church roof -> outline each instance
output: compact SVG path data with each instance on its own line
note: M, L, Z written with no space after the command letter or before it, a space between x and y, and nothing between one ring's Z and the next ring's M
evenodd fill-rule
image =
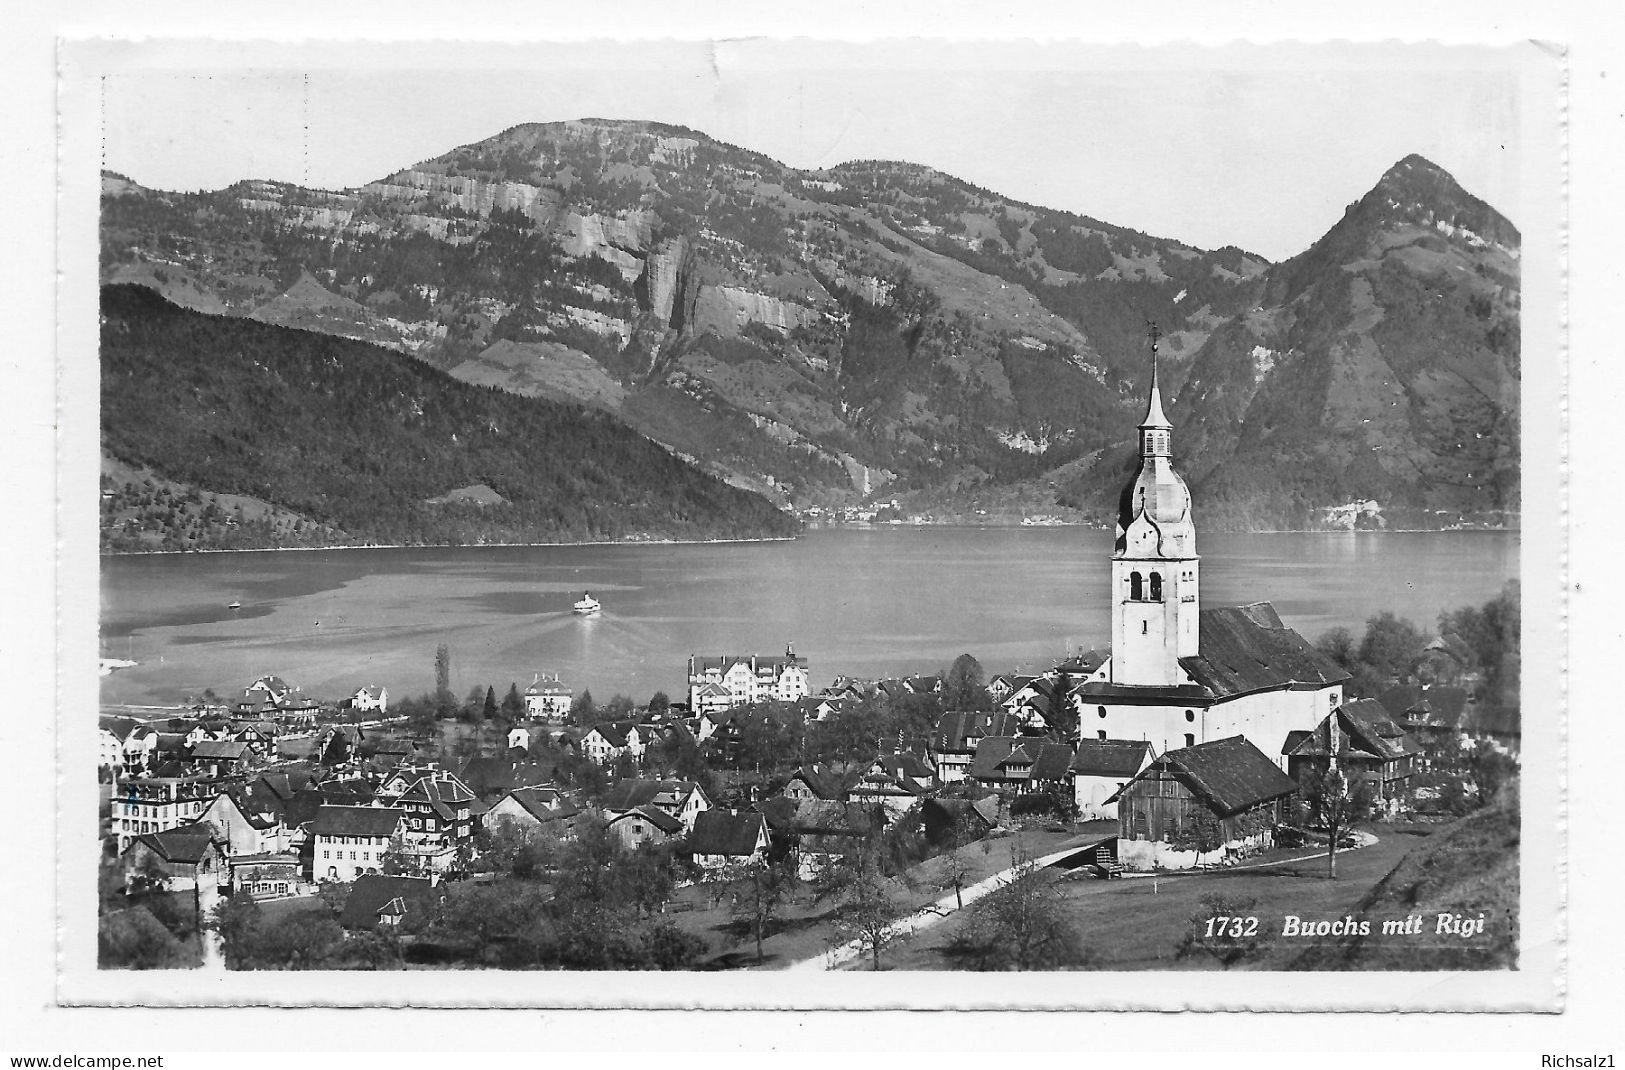
M1244 606L1202 610L1199 616L1199 654L1179 659L1182 667L1205 692L1218 700L1252 692L1298 686L1321 687L1348 680L1350 674L1295 631L1285 626L1268 601Z

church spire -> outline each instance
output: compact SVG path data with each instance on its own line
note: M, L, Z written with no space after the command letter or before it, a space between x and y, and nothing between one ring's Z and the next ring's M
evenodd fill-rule
M1157 358L1160 329L1154 321L1148 321L1152 358L1152 374L1147 413L1139 426L1142 430L1147 429L1171 430L1172 426L1163 411L1160 393Z

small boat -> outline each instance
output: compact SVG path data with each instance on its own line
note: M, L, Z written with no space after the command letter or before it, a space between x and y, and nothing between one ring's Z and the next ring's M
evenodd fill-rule
M228 605L228 609L235 610L240 609L242 605L240 601L235 600Z
M573 612L579 615L594 615L599 613L601 609L600 603L590 595L590 592L584 592L583 598L573 604Z

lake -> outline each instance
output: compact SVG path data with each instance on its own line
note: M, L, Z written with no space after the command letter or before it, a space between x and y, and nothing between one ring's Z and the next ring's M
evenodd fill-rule
M255 552L101 558L102 655L139 662L101 680L104 703L169 704L211 688L224 697L263 673L276 673L318 698L339 698L366 684L384 684L395 698L431 691L436 647L444 642L452 654L452 684L459 697L477 685L529 684L535 672L552 673L601 701L620 691L642 702L657 690L683 695L689 654L781 653L789 642L809 661L815 688L839 673L864 677L935 671L967 651L990 672L1044 669L1069 651L1108 644L1109 533L1075 528L969 528L928 526L814 530L793 542ZM1484 603L1518 572L1517 532L1200 534L1204 606L1271 600L1286 623L1312 639L1336 625L1359 629L1370 615L1389 609L1430 630L1441 610ZM584 590L603 602L602 616L583 619L570 611Z

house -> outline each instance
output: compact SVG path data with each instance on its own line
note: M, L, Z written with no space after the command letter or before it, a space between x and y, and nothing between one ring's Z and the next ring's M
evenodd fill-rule
M386 687L379 685L369 685L358 688L346 701L348 708L360 712L375 712L381 715L387 712L388 695Z
M905 778L899 778L887 772L877 763L846 791L844 801L851 805L869 808L880 808L888 824L894 822L921 801L932 790Z
M115 778L122 773L125 767L124 740L106 726L98 728L98 769L110 774Z
M495 829L504 824L511 824L521 828L539 829L561 840L571 839L574 835L574 818L582 811L566 796L552 785L513 788L488 810L482 822L486 829Z
M1433 638L1412 662L1409 668L1410 677L1425 685L1461 686L1478 680L1479 675L1475 670L1477 658L1471 647L1457 634L1449 633Z
M710 657L692 654L689 660L689 704L695 712L718 709L718 688L728 696L728 705L743 705L769 700L793 702L810 694L807 659L795 656L792 645L787 645L785 656L729 655ZM707 684L706 699L702 702L701 691Z
M1138 466L1119 497L1113 540L1108 595L1112 624L1111 657L1071 689L1082 738L1147 740L1166 752L1241 735L1265 755L1279 755L1289 732L1311 729L1341 703L1349 673L1284 623L1267 600L1237 607L1202 608L1199 560L1191 492L1172 464L1172 426L1162 409L1153 343L1153 366L1147 409L1138 429Z
M400 852L423 871L444 872L457 864L459 852L470 844L474 835L473 814L475 796L450 770L431 769L408 776L408 782L402 790L391 792L385 801L405 815Z
M476 757L466 760L457 771L458 778L480 799L489 800L497 799L514 789L548 784L554 779L555 767L553 763L527 760L521 761L511 757Z
M1074 803L1082 820L1116 819L1118 812L1117 804L1106 801L1114 796L1135 776L1149 765L1156 754L1148 741L1081 739L1078 744L1071 765Z
M149 724L142 724L134 727L123 738L124 765L127 770L138 772L146 772L155 764L159 732Z
M709 811L713 805L706 793L695 782L680 780L625 779L616 783L600 798L599 805L607 815L617 814L645 805L651 805L680 821L686 830L692 832L699 814Z
M1396 810L1407 794L1411 778L1418 770L1423 748L1391 717L1379 700L1365 699L1350 701L1328 716L1314 730L1290 736L1284 748L1289 776L1301 783L1308 774L1322 774L1334 766L1343 771L1348 778L1371 781L1378 797L1388 811Z
M160 880L167 891L200 890L207 884L218 885L223 874L221 854L208 826L189 825L137 836L121 853L126 891L138 888L154 878Z
M1032 679L1031 677L1012 674L997 674L988 681L986 689L993 702L997 704L1001 703L1013 693Z
M199 819L221 789L206 777L192 775L125 777L117 782L110 804L112 832L117 836L117 849L122 854L132 841L141 835L160 832L191 824Z
M609 764L624 755L641 762L646 746L643 734L635 721L605 722L593 725L582 737L579 742L581 753L590 760L599 765Z
M1108 801L1118 805L1118 861L1129 870L1180 869L1219 862L1236 853L1244 853L1269 847L1286 802L1298 793L1298 784L1244 736L1239 735L1170 751L1155 759Z
M803 880L813 880L833 862L856 853L875 829L874 815L863 807L838 801L814 799L794 799L781 796L764 801L758 809L766 822L776 851L779 844L795 859L798 875Z
M691 688L690 695L690 707L700 718L701 724L698 736L702 740L708 737L714 728L714 724L708 727L706 721L709 716L724 713L735 705L736 700L732 692L720 683L705 682Z
M698 814L688 838L688 846L695 864L703 869L714 870L730 865L747 864L765 859L770 842L766 820L760 812L743 812L709 809Z
M406 918L426 918L431 915L440 898L435 878L369 874L357 878L350 889L339 917L339 924L348 932L365 932L387 927L399 927Z
M227 857L253 856L279 853L288 847L287 830L282 821L281 807L262 793L256 794L239 787L224 791L213 799L197 820L201 823L209 825Z
M930 739L930 750L934 757L939 781L946 784L963 779L967 774L980 741L990 736L1014 736L1019 734L1022 722L1015 714L1002 710L994 712L955 711L944 713Z
M795 800L839 800L844 797L845 790L840 778L826 766L817 764L797 769L790 777L782 790L782 796Z
M569 713L574 700L573 690L561 684L557 673L546 679L537 673L531 685L526 688L523 697L527 715L534 720L550 723L561 723Z
M329 725L317 734L315 748L316 760L326 766L338 766L358 759L361 746L366 737L362 729L355 724Z
M507 745L510 750L518 750L528 753L531 744L529 731L523 727L515 726L509 730L507 737Z
M1069 780L1073 753L1069 746L1041 737L1017 736L990 736L979 741L967 777L982 787L1019 794L1054 789Z
M302 862L296 853L263 853L233 856L228 862L232 894L246 893L256 900L274 899L299 894L300 887L304 882L301 877Z
M1465 726L1463 722L1469 694L1464 688L1451 686L1402 684L1385 690L1377 699L1392 718L1424 746L1437 744L1461 732Z
M392 808L369 806L323 805L317 812L311 830L313 846L312 871L314 879L351 882L363 874L380 872L385 855L403 839L407 819L404 811Z
M606 832L628 849L635 849L645 843L658 844L685 832L682 822L650 804L617 814L606 822Z
M187 759L199 773L214 779L245 776L254 761L254 751L247 742L223 740L204 739L192 745Z

